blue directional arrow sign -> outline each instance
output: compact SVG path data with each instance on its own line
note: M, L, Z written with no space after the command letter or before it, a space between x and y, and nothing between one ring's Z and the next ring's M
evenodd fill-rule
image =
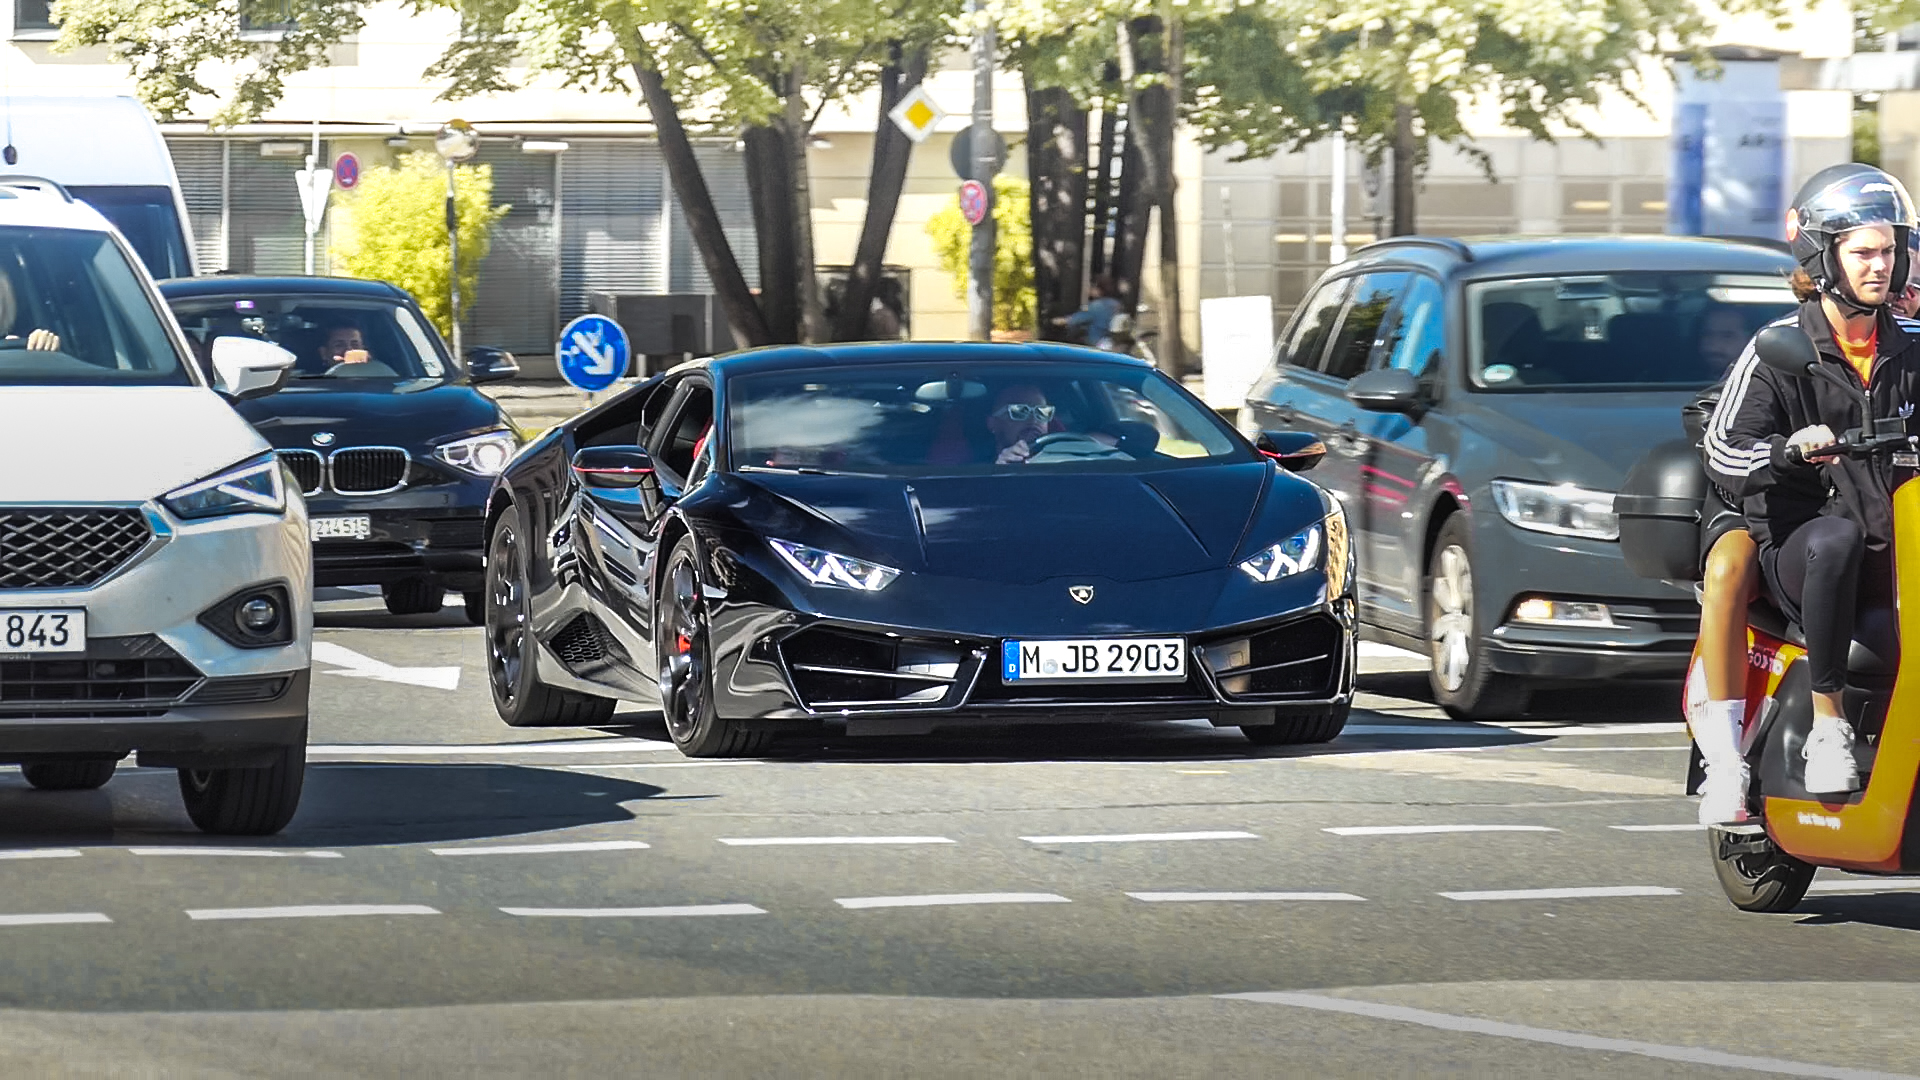
M594 393L607 389L628 371L630 351L627 335L617 323L603 316L588 314L577 317L562 330L556 352L560 373L567 382L584 391Z

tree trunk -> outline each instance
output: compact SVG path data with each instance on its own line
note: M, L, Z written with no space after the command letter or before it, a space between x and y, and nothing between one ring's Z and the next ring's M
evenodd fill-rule
M1151 221L1151 211L1160 200L1156 182L1160 174L1158 147L1157 114L1165 97L1165 85L1157 83L1144 89L1132 89L1138 76L1162 72L1159 42L1161 26L1155 17L1142 17L1120 22L1118 31L1121 77L1129 92L1127 119L1126 153L1123 158L1119 205L1116 209L1121 223L1113 258L1112 272L1123 309L1132 315L1138 308L1146 238Z
M1155 352L1159 368L1177 378L1184 374L1187 366L1179 271L1178 219L1176 209L1176 181L1173 159L1178 104L1180 99L1184 43L1181 24L1170 3L1162 0L1167 80L1163 92L1164 111L1156 120L1159 207L1160 285L1164 308L1160 320L1160 348Z
M790 76L783 124L793 164L792 169L795 234L795 255L794 272L797 278L803 341L823 342L829 339L829 329L826 323L815 258L809 155L810 131L802 89L805 83L805 61L797 60Z
M767 326L769 345L800 342L800 300L793 268L797 265L791 159L786 140L776 126L752 125L743 131L745 171L752 203L761 272L760 307Z
M1117 98L1111 95L1103 100L1101 107L1101 125L1093 165L1092 179L1093 197L1087 259L1090 278L1108 272L1110 262L1107 244L1107 234L1113 220L1114 200L1114 162L1121 152L1118 143L1120 136Z
M923 80L929 63L929 51L923 47L890 65L882 72L881 97L863 226L833 329L834 341L864 340L874 336L870 326L870 308L882 275L885 252L903 188L913 146L912 140L891 121L889 114L904 95Z
M1033 88L1029 83L1026 89L1029 125L1027 146L1030 183L1030 215L1035 277L1037 336L1043 340L1064 340L1064 333L1053 321L1075 313L1080 306L1086 199L1087 117L1066 88Z
M1414 109L1411 104L1402 103L1395 106L1395 121L1392 160L1392 219L1391 236L1412 235L1417 231L1415 205L1415 170L1418 153L1413 128Z
M634 71L660 142L673 190L681 205L694 240L736 344L742 348L770 343L769 330L724 232L702 172L675 105L654 65L644 40L631 42Z

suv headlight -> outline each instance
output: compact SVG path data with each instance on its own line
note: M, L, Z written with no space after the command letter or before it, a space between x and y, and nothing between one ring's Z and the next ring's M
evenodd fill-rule
M517 452L520 444L515 432L502 430L464 438L443 444L435 448L434 454L440 461L477 476L497 476Z
M1569 484L1549 485L1508 480L1496 480L1490 485L1494 502L1502 516L1516 527L1549 534L1612 541L1620 538L1614 493L1580 488Z
M1238 564L1241 569L1257 582L1265 583L1292 576L1320 566L1327 549L1325 521L1313 525L1284 541L1271 545Z
M242 513L282 514L287 506L281 466L274 453L270 452L253 458L211 477L177 489L163 496L161 500L169 510L182 519L198 519Z
M898 570L865 560L861 560L788 541L769 538L770 547L809 584L814 586L878 592L900 575Z

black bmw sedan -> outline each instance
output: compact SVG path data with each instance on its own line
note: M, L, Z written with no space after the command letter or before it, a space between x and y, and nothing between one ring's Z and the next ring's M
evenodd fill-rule
M1058 346L891 344L756 350L690 364L638 385L544 434L505 469L488 504L487 662L497 710L510 725L604 723L619 698L661 707L674 741L690 756L752 755L776 735L836 724L849 734L912 733L975 723L1204 719L1241 729L1256 743L1324 742L1343 728L1354 687L1353 557L1341 508L1322 490L1291 471L1314 461L1320 445L1301 436L1262 435L1252 444L1172 380L1126 356Z
M438 612L447 591L462 593L469 620L481 621L484 550L483 511L493 479L519 447L522 438L499 406L473 386L518 374L512 357L497 350L470 349L467 363L457 363L411 296L386 282L339 278L215 276L162 282L159 288L204 361L216 337L239 334L273 341L296 355L294 370L283 391L235 406L272 444L307 500L316 586L377 585L395 615Z

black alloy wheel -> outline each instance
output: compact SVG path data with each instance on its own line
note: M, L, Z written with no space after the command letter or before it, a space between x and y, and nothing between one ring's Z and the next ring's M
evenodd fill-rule
M671 737L684 754L691 757L735 757L756 755L772 740L769 732L748 730L738 721L724 719L718 716L712 693L712 677L704 602L699 580L696 549L691 537L683 537L670 554L656 616L656 647L663 715Z
M520 539L518 513L510 507L498 522L489 544L485 588L481 596L489 683L498 715L510 726L596 726L610 721L617 703L612 699L551 687L540 680L536 668L537 643L531 631L531 589Z

